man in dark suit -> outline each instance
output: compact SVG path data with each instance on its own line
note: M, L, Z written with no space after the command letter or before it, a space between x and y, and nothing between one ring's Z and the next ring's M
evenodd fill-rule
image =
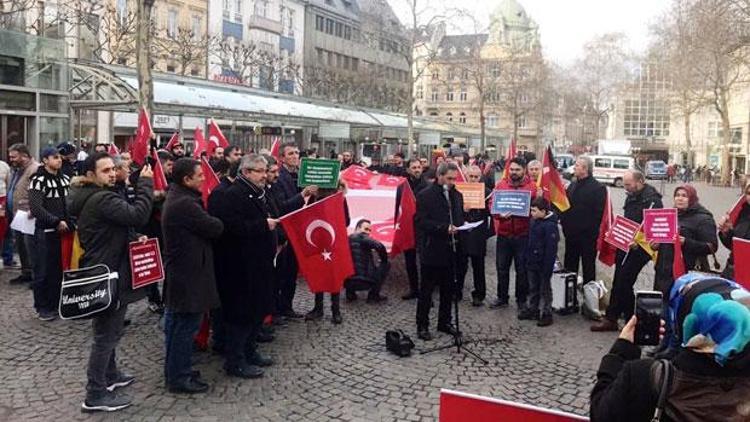
M440 299L438 315L438 331L454 335L458 333L452 323L451 309L452 297L457 268L457 262L460 251L457 227L464 224L463 207L463 197L454 187L459 167L450 163L442 163L438 168L436 182L420 192L417 198L416 226L421 240L420 254L422 269L422 280L417 309L417 321L418 337L423 340L432 340L429 328L429 315L434 287L438 284L440 291Z
M489 223L490 212L485 201L485 208L479 209L464 209L464 218L466 222L483 222L479 226L461 233L462 251L459 262L458 292L456 292L458 300L462 300L464 283L470 260L472 265L474 288L472 295L472 306L482 306L486 295L485 262L487 240L492 234ZM479 167L472 165L467 168L466 174L467 182L472 183L481 183L481 171ZM492 191L485 186L485 197L489 196Z
M419 292L419 276L417 262L417 247L404 251L404 256L410 289L408 293L401 297L404 300L418 299ZM428 184L422 177L422 165L420 160L416 158L411 158L407 164L407 180L415 198Z

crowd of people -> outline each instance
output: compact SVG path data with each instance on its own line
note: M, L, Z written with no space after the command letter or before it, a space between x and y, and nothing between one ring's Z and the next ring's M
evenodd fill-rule
M259 350L257 343L273 341L276 329L291 319L320 320L324 315L324 294L315 294L314 308L303 314L294 309L298 273L297 260L278 219L338 190L298 186L300 150L293 142L280 145L277 158L267 153L245 153L238 147L217 148L207 160L221 181L204 203L201 189L207 176L200 160L186 157L184 144L177 142L156 154L169 184L165 191L154 191L152 164L136 165L129 152L110 154L104 144L87 153L68 143L42 150L38 164L23 143L9 146L10 171L0 170L8 174L5 212L9 223L20 210L37 220L34 234L12 233L5 237L3 257L6 268L15 266L13 249L19 254L21 273L11 284L29 283L34 292L34 307L41 321L56 319L63 262L61 238L76 230L83 250L80 267L104 263L119 274L116 304L92 318L92 343L88 363L86 393L82 408L87 411L116 411L132 404L130 398L116 390L131 384L136 378L117 367L116 349L124 330L128 305L147 297L151 311L164 314L165 360L164 372L166 387L174 393L202 393L210 387L191 364L195 338L203 322L210 321L212 349L224 356L227 376L257 379L275 362ZM570 208L562 212L549 202L549 192L539 185L542 163L520 155L501 163L457 153L407 159L398 152L382 163L374 160L368 169L405 178L416 198L416 247L403 252L409 286L402 300L416 300L416 326L419 339L431 341L430 315L435 287L439 292L436 330L458 336L451 303L463 300L464 280L471 263L473 276L471 306L484 306L488 296L485 271L488 238L496 237L497 290L489 305L493 310L510 306L511 263L514 267L514 296L518 320L533 321L542 328L553 324L551 279L556 266L561 226L564 237L564 270L581 274L585 283L596 279L597 242L608 196L605 187L593 178L592 159L582 156L575 161L574 180L566 189ZM591 326L591 331L618 331L620 318L627 322L615 348L602 363L591 415L611 415L611 400L628 400L627 388L645 394L636 383L625 385L618 378L632 371L631 378L646 370L622 364L636 358L632 343L634 298L633 285L644 266L656 255L654 287L668 299L675 296L676 281L671 269L675 256L673 245L633 243L630 252L617 251L611 299L603 320ZM711 271L709 260L721 243L730 248L733 237L750 238L750 207L745 207L736 222L725 218L717 226L692 185L686 183L674 189L673 200L678 216L682 256L686 270ZM349 239L355 272L345 283L345 300L358 301L357 291L368 290L367 303L378 304L388 299L380 293L391 267L385 246L370 236L372 221L359 219ZM161 243L166 275L161 292L157 284L133 290L127 250L129 243L155 237ZM531 199L529 215L491 214L489 202L484 209L469 208L456 188L457 180L484 184L487 198L493 190L528 192ZM644 209L663 208L662 197L637 170L626 172L623 182L627 197L623 206L624 216L640 224ZM667 323L664 340L652 354L657 358L674 359L678 370L686 370L679 361L685 353L685 331L669 308L673 302L665 300L664 313ZM733 331L732 349L716 362L720 367L750 353L750 312L730 309ZM332 323L343 323L339 293L330 294ZM338 156L343 169L360 164L349 150ZM732 279L733 259L731 255L722 276ZM750 186L744 191L750 204ZM465 230L464 223L479 223Z

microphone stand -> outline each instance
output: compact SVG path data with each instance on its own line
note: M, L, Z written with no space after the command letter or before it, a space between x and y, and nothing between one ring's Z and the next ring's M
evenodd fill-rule
M459 260L457 248L457 240L454 233L450 233L450 240L453 262L451 273L452 271L453 286L451 298L453 305L453 311L455 315L455 332L452 336L453 338L451 343L420 351L420 355L448 349L455 346L458 353L465 352L481 362L486 366L489 362L483 358L469 348L465 346L468 342L473 344L474 340L464 340L460 328L458 290L460 285L458 278L458 270ZM450 225L453 225L452 203L450 200L448 185L443 185L448 206Z

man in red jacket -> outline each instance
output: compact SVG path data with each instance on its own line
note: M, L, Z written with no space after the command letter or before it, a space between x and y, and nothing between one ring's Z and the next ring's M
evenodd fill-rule
M528 292L527 276L523 256L528 242L529 222L529 217L493 215L494 226L497 237L496 257L497 279L497 300L490 306L494 308L507 307L509 299L509 282L511 261L515 264L516 277L515 290L515 296L519 314L524 311ZM526 164L523 158L518 157L508 161L509 171L509 178L502 179L495 185L495 190L525 190L530 192L532 201L536 196L537 189L535 184L526 173Z

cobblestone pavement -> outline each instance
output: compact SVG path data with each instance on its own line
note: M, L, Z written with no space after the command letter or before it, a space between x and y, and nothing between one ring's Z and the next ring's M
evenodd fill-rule
M391 299L384 304L342 303L344 324L334 327L328 318L318 322L290 322L287 327L278 329L275 342L260 346L278 362L260 380L239 380L225 377L221 369L222 359L210 352L195 353L196 366L212 386L205 395L181 396L166 392L163 383L163 336L158 327L158 318L147 310L144 302L131 307L127 316L132 319L119 349L120 366L138 377L135 383L125 389L135 400L134 406L112 415L89 415L80 413L91 322L41 322L33 315L31 293L25 286L10 286L6 281L15 271L0 271L0 344L0 421L66 421L70 420L175 421L428 421L437 419L439 389L447 388L550 407L585 415L588 410L588 397L600 359L616 337L614 333L596 334L588 332L588 322L578 315L558 316L551 328L538 328L532 323L516 321L514 306L501 310L471 307L466 298L461 305L462 329L468 337L477 341L470 348L490 362L486 366L469 356L450 350L398 359L384 348L384 331L401 327L414 338L418 349L444 344L451 340L443 333L430 343L415 339L415 302L399 300L407 285L399 258L383 292ZM719 216L733 203L737 190L699 187L701 200ZM487 268L489 301L495 294L494 245L491 241ZM301 311L312 307L312 296L301 283L297 296L296 308ZM623 194L620 189L612 189L615 210L621 210ZM647 268L638 285L645 289L651 284ZM602 278L608 278L608 271L600 266ZM463 297L469 297L470 279ZM673 187L666 186L669 198Z

